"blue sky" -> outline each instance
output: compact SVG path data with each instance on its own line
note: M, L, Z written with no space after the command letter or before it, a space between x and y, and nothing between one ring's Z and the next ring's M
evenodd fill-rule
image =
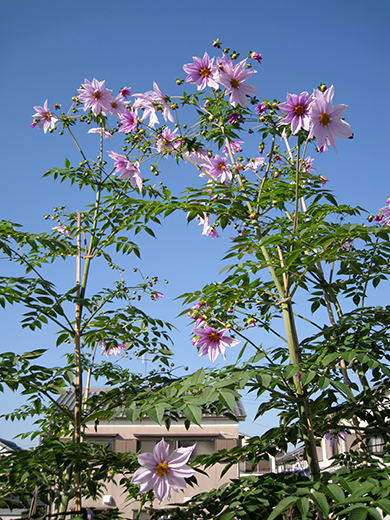
M77 191L41 178L49 168L63 165L65 157L78 160L76 152L68 138L30 128L34 105L61 103L64 109L70 105L70 99L85 78L106 79L106 86L116 92L126 84L135 93L150 90L155 80L164 93L175 95L180 92L175 83L176 77L185 78L182 65L192 61L192 56L220 55L211 45L216 38L245 57L249 50L261 53L264 59L252 81L258 89L260 98L275 98L284 102L287 93L309 92L321 82L335 86L334 102L349 104L344 115L354 131L354 140L338 140L338 156L332 150L315 158L317 172L329 178L329 186L342 202L364 207L374 213L385 204L390 191L388 177L389 65L389 39L390 5L388 1L330 0L326 2L273 0L209 1L201 0L191 3L179 1L127 0L42 1L30 2L16 0L1 3L0 14L2 128L0 144L1 183L0 198L1 218L21 223L30 231L50 231L50 224L42 216L52 211L53 206L66 205L72 210L81 209L84 199ZM175 299L179 294L199 288L217 277L228 238L214 239L204 237L194 223L187 227L183 218L174 215L158 232L158 240L140 236L143 259L141 263L131 258L124 259L128 270L137 265L146 274L167 278L170 283L157 288L166 295L158 303L145 302L145 310L173 322L181 307ZM60 363L61 353L53 347L54 328L35 334L20 330L17 309L9 309L0 316L1 351L22 351L43 346L52 352L51 362ZM182 332L175 337L175 359L178 365L186 363L194 370L202 364L190 342L190 330L184 318L175 322ZM186 172L173 165L161 174L161 180L187 184ZM0 437L11 438L26 427L22 424L0 422ZM0 412L8 412L23 401L8 394L0 397ZM262 433L265 427L248 422L241 428L246 434ZM74 282L73 265L61 268L61 278ZM93 150L96 136L86 136L84 142L88 150ZM121 145L118 139L111 147L120 153ZM255 156L257 151L245 150L247 156ZM248 410L253 407L249 400L244 402ZM2 274L9 268L2 262ZM52 268L51 274L58 277L59 272Z

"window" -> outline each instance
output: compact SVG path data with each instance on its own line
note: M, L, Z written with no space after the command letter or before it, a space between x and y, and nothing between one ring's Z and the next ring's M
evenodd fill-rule
M195 440L178 440L177 445L178 448L186 448L191 447L195 444L197 444ZM197 453L196 453L198 450L198 446L196 446L191 455L189 460L193 460L195 457Z
M169 452L170 454L175 450L179 448L187 448L196 445L196 447L193 451L189 460L193 460L198 454L210 454L214 453L214 439L200 438L201 439L192 438L188 439L183 437L180 438L164 437L164 441L169 444ZM152 453L155 445L161 441L161 437L144 437L146 438L137 439L137 452L146 453Z
M107 445L108 449L108 450L113 451L114 439L110 438L105 438L100 437L88 436L88 440L92 443L104 445Z
M384 445L384 441L382 437L380 436L374 436L370 438L369 438L367 442L368 451L373 454L376 455L381 455L383 452Z

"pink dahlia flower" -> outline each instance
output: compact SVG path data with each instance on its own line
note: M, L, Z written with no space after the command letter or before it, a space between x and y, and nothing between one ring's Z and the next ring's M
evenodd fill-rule
M388 203L388 206L383 207L379 210L379 214L375 217L375 222L383 222L384 224L389 226L390 224L390 203Z
M130 179L131 186L134 188L137 186L141 192L142 188L142 178L140 174L139 166L139 162L132 163L124 156L111 151L107 153L114 161L114 165L116 169L115 172L121 174L117 177L122 180L125 179Z
M240 105L244 108L247 108L248 104L247 96L255 95L259 91L252 85L243 83L257 71L246 69L246 60L243 60L234 67L227 61L223 62L223 68L220 72L219 77L219 83L220 83L227 88L225 94L230 96L229 102L234 106Z
M195 220L199 220L199 225L203 225L203 230L202 235L209 236L214 239L215 238L220 238L220 237L215 228L215 227L210 225L210 221L208 215L204 213L204 218L203 218L198 215Z
M210 59L206 51L203 58L193 57L193 63L183 65L183 69L188 75L185 81L189 83L197 84L197 90L203 90L208 86L212 88L218 88L217 73L217 67L213 65L214 58Z
M211 361L215 362L220 352L226 360L225 349L227 347L235 347L240 341L225 335L229 329L223 329L219 331L206 324L204 328L195 327L192 332L199 338L194 341L194 346L202 348L200 356L209 355Z
M312 101L309 96L308 92L302 92L299 96L295 94L287 94L287 102L278 104L281 111L288 115L280 121L279 125L286 125L291 123L291 130L292 134L296 134L301 128L308 131L310 120L309 114Z
M153 85L154 90L146 92L145 94L133 94L136 99L132 109L140 108L144 110L143 115L141 119L142 121L148 117L149 117L149 127L154 128L155 124L159 122L157 115L157 108L160 104L165 121L175 122L169 106L166 96L163 95L156 82L154 82Z
M126 99L130 96L131 92L131 88L127 87L125 87L121 89L120 94L122 97L122 98Z
M105 88L105 81L99 81L94 78L92 82L86 79L84 84L82 84L82 88L78 89L79 95L79 100L84 103L84 111L91 109L94 115L97 116L101 111L103 115L109 114L112 110L111 102L115 101L111 93L113 91Z
M121 132L126 133L126 134L136 130L137 128L138 123L137 110L131 111L125 111L121 116L120 127L119 132Z
M268 109L267 104L263 103L259 103L255 108L255 110L259 115L263 115L267 110Z
M353 136L350 125L341 119L347 106L346 104L333 105L332 101L334 94L334 87L333 85L323 93L318 90L314 90L313 95L314 100L311 105L311 112L310 117L312 125L310 131L309 138L316 137L317 141L317 145L320 150L327 145L327 139L332 146L337 154L336 143L336 137L344 137L348 138Z
M157 291L151 293L151 298L153 301L157 301L159 299L164 297L164 294L159 292L155 292Z
M122 117L127 111L125 108L126 103L121 95L118 95L116 98L111 101L111 104L110 113L115 115L118 119Z
M95 134L95 133L100 135L102 132L103 136L103 139L113 139L111 133L101 128L93 128L88 131L89 134Z
M55 115L51 113L47 106L48 100L46 100L43 107L39 106L34 106L34 110L37 112L32 116L34 120L31 127L35 127L37 123L39 129L43 128L45 134L49 128L52 129L55 127L55 124L58 119Z
M201 148L196 151L190 152L184 152L183 155L185 162L188 162L189 159L197 165L199 165L205 161L209 159L207 150L203 148Z
M138 461L142 467L137 470L131 480L132 483L140 486L140 493L145 493L153 489L159 503L171 497L171 488L176 491L186 488L185 478L189 478L195 474L195 471L186 464L188 461L196 445L185 448L178 448L169 456L169 444L162 439L154 448L152 453L146 453L138 455Z
M122 352L126 350L126 344L119 344L111 346L109 344L107 347L107 344L105 340L101 340L103 341L100 341L101 349L101 355L106 355L104 356L108 357L112 355L116 356Z
M250 57L259 63L261 63L262 59L262 55L254 52L252 52Z
M243 150L241 145L245 143L242 141L231 141L230 144L230 146L233 154L237 152L239 153ZM225 144L222 151L225 155L229 155L229 153L227 145Z
M222 183L229 179L230 180L232 176L231 170L229 165L228 165L226 157L221 157L217 155L209 161L203 164L203 168L208 174L208 175ZM199 175L204 177L204 174Z
M52 227L52 230L59 232L62 236L71 238L75 238L74 237L71 232L70 229L62 225L60 225L58 226Z
M156 145L157 151L161 153L162 152L169 152L171 153L180 147L181 143L176 134L178 129L175 129L172 133L168 127L165 127L162 132L161 137L157 140Z
M263 164L265 162L265 158L263 157L257 157L257 158L250 160L247 164L244 169L244 171L251 169L256 173L257 170L259 166Z
M302 172L311 174L312 172L316 170L317 169L313 167L314 158L308 157L306 157L303 162L302 165Z

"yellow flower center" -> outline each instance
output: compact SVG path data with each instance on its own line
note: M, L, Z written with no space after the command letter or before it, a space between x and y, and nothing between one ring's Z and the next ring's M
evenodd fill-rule
M156 471L157 473L162 476L168 473L169 469L168 464L164 462L157 464Z
M231 84L232 88L237 88L239 87L239 83L237 79L233 78L231 81Z
M206 67L204 67L200 69L199 74L203 77L209 77L210 75L210 69Z
M297 105L294 110L295 114L298 115L303 115L305 111L304 107L301 105Z
M222 161L218 166L221 171L224 171L226 168L226 166Z
M48 121L52 120L51 119L51 114L50 112L46 112L45 115L45 119Z
M321 114L320 119L320 123L325 126L326 126L330 123L331 119L328 113L325 112Z
M114 100L111 104L111 105L114 109L117 108L118 105L117 104Z
M209 334L209 339L214 342L218 342L220 339L217 333L215 332L213 332Z
M95 91L93 95L94 98L96 99L100 99L101 97L101 93L99 91Z

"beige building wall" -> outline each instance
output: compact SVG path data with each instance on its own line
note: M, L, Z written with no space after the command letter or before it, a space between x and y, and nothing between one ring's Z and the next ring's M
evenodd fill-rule
M180 446L180 442L197 441L196 454L213 453L223 448L230 449L239 444L238 424L223 417L203 417L201 427L192 424L188 430L184 427L184 421L172 424L169 431L164 426L160 426L148 419L132 424L125 417L113 419L110 423L100 423L96 429L93 424L84 432L95 442L110 443L111 449L117 452L136 452L140 449L144 452L152 452L154 445L162 438L171 445L172 450ZM157 508L167 507L171 503L181 503L186 501L194 495L218 487L232 479L239 476L239 465L233 467L221 478L223 464L216 464L215 466L207 469L208 476L197 473L198 486L192 487L188 486L184 491L176 492L172 490L172 496L170 502L166 501L160 504L155 499L152 507ZM98 501L84 500L83 507L100 508L107 508L109 501L111 501L112 506L116 505L126 518L133 519L140 505L136 502L129 503L123 488L115 484L122 478L118 474L113 481L107 483L107 490L103 499Z

